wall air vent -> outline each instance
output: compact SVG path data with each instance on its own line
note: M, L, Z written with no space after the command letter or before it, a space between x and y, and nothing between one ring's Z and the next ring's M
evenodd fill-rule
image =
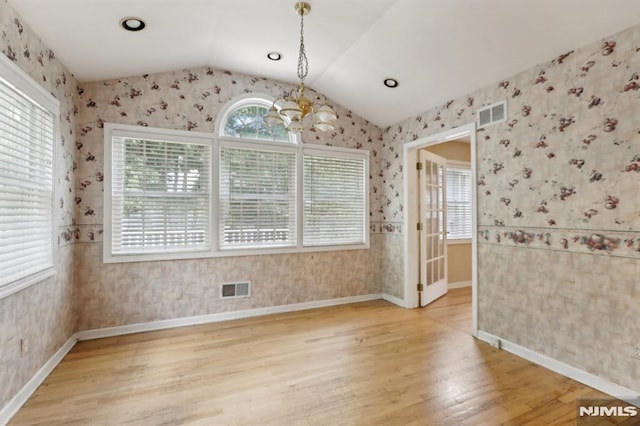
M477 124L479 128L487 127L504 121L507 119L507 106L506 100L482 108L477 111Z
M220 287L221 291L221 298L226 299L232 298L236 298L251 297L251 281L243 281L241 282L222 283Z

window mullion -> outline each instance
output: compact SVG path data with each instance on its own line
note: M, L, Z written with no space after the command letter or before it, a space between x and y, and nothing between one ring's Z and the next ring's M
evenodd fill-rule
M304 188L303 164L304 152L304 144L299 142L299 145L296 156L297 189L296 198L296 217L297 239L297 245L298 249L302 249L304 245L303 241L304 231L304 219L303 215L304 209L303 210L304 204L303 194Z
M217 137L213 143L211 159L211 171L210 176L211 194L212 194L210 202L211 216L210 220L211 226L210 230L211 242L212 240L211 247L214 252L218 252L220 248L219 234L221 222L220 213L220 174L222 169L221 166L220 153L221 145L220 141Z

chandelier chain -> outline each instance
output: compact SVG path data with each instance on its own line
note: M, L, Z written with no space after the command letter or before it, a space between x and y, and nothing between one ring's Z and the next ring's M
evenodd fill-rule
M334 130L334 122L337 118L337 114L327 102L326 97L316 96L311 100L306 97L304 81L308 74L309 65L304 43L304 15L310 12L311 6L303 0L295 4L294 9L300 17L300 40L297 73L300 83L297 88L292 90L281 98L274 100L272 105L268 112L263 118L264 122L269 126L286 125L286 130L291 134L300 135L304 130L303 120L307 117L307 122L313 120L313 129L324 132Z
M300 46L298 62L297 74L302 83L304 83L304 80L307 76L309 67L304 44L304 13L301 13L300 36Z

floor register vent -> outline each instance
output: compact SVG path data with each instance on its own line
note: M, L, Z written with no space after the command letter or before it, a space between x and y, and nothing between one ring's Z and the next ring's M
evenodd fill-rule
M239 282L221 283L221 298L225 299L234 298L251 297L251 285L250 281L243 281Z

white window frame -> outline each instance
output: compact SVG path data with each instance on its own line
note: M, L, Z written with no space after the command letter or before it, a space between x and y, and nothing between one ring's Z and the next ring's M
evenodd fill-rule
M298 246L300 229L299 230L297 218L300 214L298 201L299 193L299 173L297 172L298 166L298 147L289 143L283 142L263 141L252 139L247 139L224 137L219 138L217 150L217 157L220 158L222 147L254 150L258 151L263 150L271 152L281 153L294 154L296 171L295 175L296 179L296 203L294 215L296 239L295 243L274 243L260 247L253 248L247 247L243 247L223 246L220 238L222 231L222 223L220 211L220 205L216 210L216 222L218 229L218 242L220 252L231 251L256 250L266 250L270 248L276 249L281 248L290 248ZM213 164L219 166L214 172L219 180L221 171L220 160ZM220 185L218 179L216 200L220 200Z
M349 149L343 149L337 148L325 149L328 147L309 145L305 145L302 150L300 161L304 162L304 155L349 159L365 161L365 166L363 171L364 195L365 214L369 209L369 159L368 150L364 156L360 151ZM301 240L300 244L305 247L320 247L324 246L335 247L347 247L353 245L359 246L363 244L357 243L345 243L338 245L325 244L321 243L304 245L304 224L302 224L299 240ZM366 214L367 219L364 224L363 233L363 239L368 245L369 227L369 214ZM298 195L301 212L300 217L304 223L304 189ZM304 181L301 185L304 186Z
M230 116L237 110L243 107L259 105L269 108L272 106L275 99L269 96L257 94L245 94L237 97L228 102L218 116L215 125L214 134L220 138L232 141L242 141L258 143L265 143L288 146L293 145L297 145L301 140L301 136L289 133L289 141L271 141L249 138L240 138L224 135L224 127ZM284 126L288 125L287 121Z
M463 169L468 170L471 174L471 163L463 161L447 160L447 170L450 168L459 169ZM453 238L447 235L447 245L470 244L472 243L472 238ZM449 210L447 204L447 211ZM473 204L472 209L473 211Z
M112 263L225 257L314 252L342 250L370 249L369 214L370 195L369 190L370 156L369 150L359 150L301 143L296 137L291 137L289 141L265 141L224 136L223 127L226 120L236 109L249 105L261 104L269 108L274 100L268 96L257 94L247 94L231 100L220 113L216 122L214 134L181 131L108 123L104 125L105 166L103 263ZM111 256L111 192L111 143L114 130L133 132L143 139L154 135L163 136L162 140L171 141L173 137L188 135L208 138L212 142L211 162L211 249L206 251L167 253L132 254ZM297 240L295 246L250 248L234 247L221 248L219 235L220 229L219 205L220 183L220 154L222 146L231 146L261 149L266 147L270 150L279 150L296 153L296 208ZM334 154L347 157L364 159L365 187L364 232L362 244L306 246L303 243L303 157L306 150L318 153Z
M60 102L15 64L4 55L0 55L0 79L16 89L33 102L53 115L53 137L52 164L51 213L51 262L42 266L42 270L17 279L0 287L0 299L8 296L51 277L56 274L55 266L58 261L58 242L56 236L56 232L58 221L58 210L55 202L58 198L58 188L56 184L58 176L57 151L60 139Z
M113 137L122 137L138 139L146 139L182 143L195 143L213 146L213 139L210 134L184 131L153 128L147 128L139 126L110 123L104 123L104 130L104 221L103 258L105 263L115 263L125 261L184 259L204 256L211 250L195 249L183 249L171 252L126 254L113 254L112 246L113 206L112 201L113 185L112 165ZM211 213L215 201L212 181L213 170L211 170L209 178L210 198L209 208ZM210 229L210 242L216 233Z

